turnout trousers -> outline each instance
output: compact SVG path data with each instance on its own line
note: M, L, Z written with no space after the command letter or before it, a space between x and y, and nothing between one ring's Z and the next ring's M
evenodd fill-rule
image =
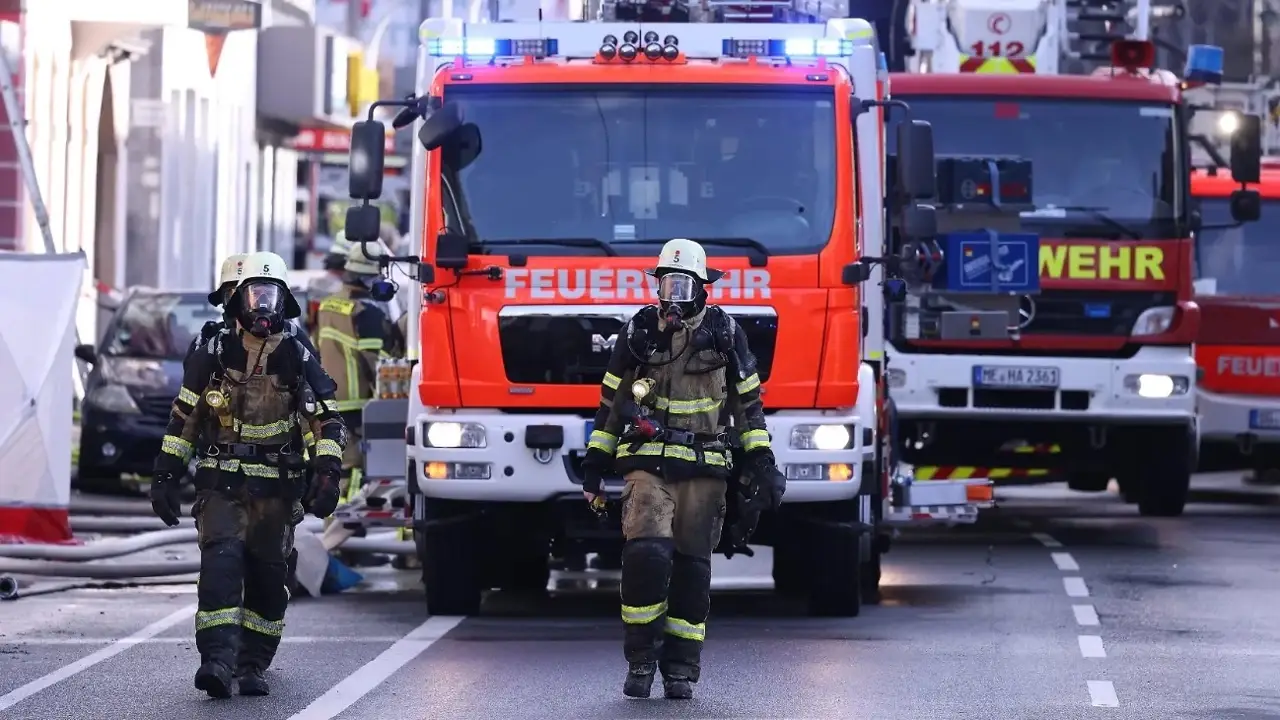
M700 661L710 603L711 556L720 539L726 508L724 479L692 478L672 482L643 471L628 472L623 497L623 530L625 541L622 557L621 603L624 626L624 653L628 663L656 663L665 678L684 678L696 683L700 674Z
M198 611L196 615L196 642L202 663L216 662L240 674L249 670L265 671L273 660L283 633L285 611L289 600L288 565L293 548L292 503L278 497L255 497L242 490L202 490L193 511L197 523L201 561L198 583Z

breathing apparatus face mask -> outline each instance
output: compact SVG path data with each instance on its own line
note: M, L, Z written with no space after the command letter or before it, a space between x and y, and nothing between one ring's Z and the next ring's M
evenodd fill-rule
M399 286L393 281L387 278L379 276L371 278L367 284L371 297L374 301L383 303L390 302L395 296Z
M236 295L239 299L239 318L243 326L256 337L265 337L282 329L286 290L278 284L267 281L258 281L245 284L236 291Z
M683 272L667 272L660 277L658 283L658 296L663 316L668 324L673 325L687 320L700 313L702 301L702 283L696 278Z

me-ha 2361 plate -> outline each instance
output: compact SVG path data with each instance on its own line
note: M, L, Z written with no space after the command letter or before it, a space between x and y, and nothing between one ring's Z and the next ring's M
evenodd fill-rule
M1060 368L1048 366L1003 366L981 365L973 367L973 386L979 388L1016 389L1057 389L1060 385Z
M1280 431L1280 409L1251 409L1249 413L1249 425L1250 429L1259 430L1273 430Z

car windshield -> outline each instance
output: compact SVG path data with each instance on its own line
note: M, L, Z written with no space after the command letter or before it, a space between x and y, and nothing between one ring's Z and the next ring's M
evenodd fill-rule
M168 360L180 360L184 358L193 341L207 321L220 319L219 309L209 305L205 296L197 294L134 294L119 311L113 333L107 340L104 354L108 356Z
M1268 200L1263 202L1261 217L1258 221L1224 229L1207 229L1199 231L1196 236L1196 278L1209 282L1207 294L1228 295L1280 295L1280 224L1280 200ZM1233 223L1227 198L1206 198L1201 201L1201 213L1205 225Z
M614 85L536 88L450 85L445 100L458 103L464 121L477 125L483 139L479 156L458 174L461 219L451 200L444 201L449 226L465 231L475 242L500 244L540 239L594 239L619 247L629 241L675 238L750 238L774 254L813 252L828 243L833 225L836 174L834 94L832 88ZM568 248L546 248L545 252L565 253ZM653 252L653 247L636 248L635 252Z
M912 118L932 123L936 154L974 157L1015 156L1031 162L1033 211L1022 214L1023 229L1050 236L1095 234L1102 238L1171 237L1177 233L1186 185L1179 177L1183 164L1174 108L1167 104L1147 102L1033 98L1002 99L975 97L901 96L910 105ZM903 113L894 112L894 121L901 121ZM896 134L891 129L888 136L891 145Z

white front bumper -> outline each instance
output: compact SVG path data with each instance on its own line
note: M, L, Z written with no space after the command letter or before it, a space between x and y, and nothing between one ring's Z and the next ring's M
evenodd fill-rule
M494 410L434 411L427 408L414 417L416 443L408 447L409 458L415 461L419 487L426 497L433 498L489 502L541 502L563 495L579 495L582 487L570 480L568 460L570 453L585 453L586 420L576 415L564 414L516 415ZM773 450L780 469L789 464L843 464L851 466L852 476L848 481L789 480L784 503L829 502L856 497L862 482L862 461L874 456L874 443L863 443L863 422L853 413L822 414L816 411L781 411L768 418L768 428L773 438ZM424 423L441 421L482 424L485 429L487 447L475 449L444 449L425 446ZM789 447L792 427L807 424L844 424L852 426L852 448L838 451L794 450ZM563 427L565 446L552 453L549 461L541 463L525 445L525 429L535 425L557 425ZM491 464L489 479L427 479L425 469L428 462Z
M1252 442L1269 443L1280 443L1280 429L1251 428L1250 417L1252 410L1280 412L1280 398L1263 396L1225 395L1211 392L1200 387L1197 391L1202 439L1218 441L1228 440L1234 442L1242 435L1253 435Z
M900 417L980 416L1063 421L1076 417L1093 422L1101 419L1119 422L1182 421L1195 416L1195 361L1188 348L1147 346L1128 359L971 355L932 355L889 352L889 369L905 373L904 384L889 390ZM969 393L966 407L943 407L939 401L939 390L947 388L972 389L973 368L978 365L1003 366L1049 366L1059 368L1061 385L1054 409L993 408L973 407L973 392ZM1125 387L1125 377L1144 374L1163 375L1187 378L1189 392L1165 398L1143 397ZM1089 393L1088 410L1061 410L1061 391L1080 391Z

